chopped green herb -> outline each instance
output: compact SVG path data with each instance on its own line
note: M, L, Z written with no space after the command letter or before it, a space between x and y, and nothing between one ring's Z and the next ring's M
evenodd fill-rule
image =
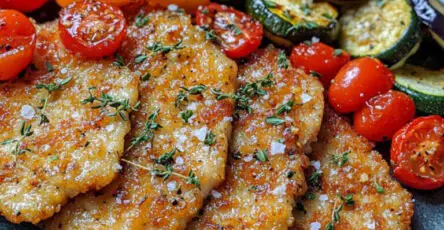
M384 193L384 189L376 180L375 178L374 185L375 187L377 192L381 194Z
M72 79L72 77L69 77L57 83L44 84L40 84L36 85L37 90L38 89L44 89L49 93L43 98L41 98L41 105L37 108L40 109L40 125L44 124L45 123L49 123L50 121L45 113L48 102L50 98L52 92L56 91L61 90L63 86L69 83Z
M308 179L309 184L312 186L318 185L320 183L320 179L322 174L320 171L316 171L312 173Z
M113 65L120 67L126 66L125 65L124 60L122 56L117 53L115 55L115 62L114 60Z
M204 142L204 144L210 146L214 144L215 144L215 135L211 130L208 134L207 132Z
M159 113L159 109L156 110L156 111L151 114L150 115L144 125L144 129L142 133L135 137L131 140L130 145L126 150L126 152L128 151L135 146L143 142L147 141L152 140L152 139L154 135L153 131L163 127L155 121Z
M142 82L143 81L147 81L151 78L151 74L149 73L146 74L141 77Z
M148 57L148 56L143 54L139 54L139 56L138 54L134 60L135 65L136 64L139 64L145 61Z
M157 54L157 53L161 53L164 55L170 52L175 50L179 50L185 48L182 44L182 40L181 40L172 46L163 45L159 42L156 42L152 45L148 47L149 50L153 52L153 56Z
M311 11L308 4L302 4L301 7L300 7L306 17L308 15L312 12Z
M228 29L232 31L236 36L241 34L243 33L241 29L235 24L228 24L226 27L226 29Z
M192 170L190 170L188 176L188 178L187 183L190 184L196 185L200 190L200 182L198 178L194 173Z
M267 162L268 160L267 153L267 149L262 149L264 150L259 150L255 152L255 158L260 161L263 162Z
M278 64L279 68L284 69L288 69L289 65L289 63L286 55L284 51L281 51L278 57Z
M311 21L307 21L306 20L305 25L307 28L308 29L313 29L318 27L320 26L316 23Z
M336 165L340 167L344 166L347 163L348 159L348 154L352 151L347 151L345 152L341 153L343 154L334 155L331 157L331 161Z
M173 157L177 150L178 149L174 148L172 150L163 154L158 158L154 161L158 164L164 165L165 166L172 163Z
M144 26L148 23L149 19L149 16L145 16L142 14L140 14L136 16L135 21L135 26L139 28L140 28Z
M46 61L45 64L47 72L53 72L54 71L54 67L53 66L50 62Z
M118 100L112 96L108 94L102 92L100 97L97 97L93 95L91 91L96 89L96 87L89 87L88 92L89 90L89 97L80 101L83 104L92 104L96 102L100 102L100 104L93 105L91 108L94 109L101 109L102 112L105 112L106 108L109 107L113 108L116 111L111 113L106 113L107 116L114 116L119 115L122 120L127 120L127 118L125 114L125 112L136 111L140 106L140 102L137 102L134 106L130 106L129 99Z
M323 13L322 16L330 20L333 20L333 18L330 14L326 13Z
M205 33L205 39L208 40L217 40L218 38L218 37L213 30L206 30Z
M178 94L175 101L175 106L178 107L184 102L188 102L188 96L191 95L198 95L203 93L207 88L207 86L203 85L199 85L189 88L181 87L181 89Z
M265 121L267 124L276 125L280 125L284 123L285 121L282 119L275 116L270 116L272 117L267 117L265 120Z
M290 112L294 104L294 102L293 101L289 101L280 106L279 107L277 110L276 114L279 115L283 113L287 113Z
M185 123L188 123L190 118L193 116L193 111L189 110L184 111L180 112L180 116Z
M284 10L283 12L283 16L288 19L291 20L293 19L293 17L290 12L289 10Z
M51 156L50 156L48 160L51 162L59 159L59 156L57 155L53 155Z
M234 96L230 94L223 93L220 89L211 89L210 92L216 96L216 100L221 100L229 98L234 98Z
M317 197L316 196L315 194L311 192L307 192L304 196L304 198L308 199L309 200L313 200Z
M353 194L349 194L345 196L346 197L340 195L339 198L340 196L340 198L343 202L344 203L348 206L352 206L356 203L355 202L353 199Z
M30 136L33 135L32 126L33 125L28 125L27 126L26 121L22 121L20 129L20 136L19 138L6 140L2 142L0 142L1 145L8 145L14 143L15 143L14 149L13 149L11 153L15 156L20 155L26 152L31 152L33 151L28 148L21 148L22 142L25 138Z

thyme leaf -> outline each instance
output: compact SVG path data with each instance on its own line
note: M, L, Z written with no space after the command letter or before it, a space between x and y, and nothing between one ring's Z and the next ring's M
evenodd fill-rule
M176 45L170 46L164 45L159 42L156 42L152 45L148 47L149 50L153 52L152 55L153 56L159 53L160 53L164 55L170 52L175 50L179 50L184 48L186 47L182 45L182 40L181 40L175 44Z

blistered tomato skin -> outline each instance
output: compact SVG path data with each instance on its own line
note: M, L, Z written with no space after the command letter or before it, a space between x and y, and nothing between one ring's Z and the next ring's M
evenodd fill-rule
M363 57L351 61L342 67L332 82L328 92L328 98L331 105L337 112L344 113L354 112L361 108L368 99L379 94L385 93L393 87L394 80L394 76L389 69L386 68L383 63L376 59L368 57Z
M413 188L424 190L430 190L442 187L444 186L444 119L437 115L417 118L402 128L394 135L391 148L391 162L395 178L404 184Z
M18 74L25 69L27 65L31 62L36 42L36 31L34 26L26 16L19 12L14 10L0 10L0 81L12 80L17 78Z
M354 114L354 126L356 131L371 141L378 141L391 140L395 132L401 128L411 120L412 120L415 114L415 105L412 99L407 95L401 92L391 90L388 92L374 97L367 101L363 107Z
M294 67L300 67L304 69L307 74L311 74L317 76L323 84L326 89L330 86L332 80L336 75L343 65L344 66L350 59L350 55L346 51L340 50L336 50L330 46L320 42L309 44L302 43L294 47L291 54L290 59Z
M98 58L114 54L119 47L126 34L126 22L122 12L119 8L100 2L85 1L81 2L76 2L61 10L58 25L59 35L65 48L73 53L77 53L84 57L91 58Z
M254 19L246 14L231 7L214 3L207 6L201 6L196 13L196 23L206 31L206 37L219 43L226 55L232 59L236 59L248 56L258 48L261 43L263 35L263 28L260 22Z

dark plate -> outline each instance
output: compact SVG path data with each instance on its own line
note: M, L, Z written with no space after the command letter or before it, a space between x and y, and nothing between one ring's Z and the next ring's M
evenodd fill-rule
M413 195L415 201L414 204L415 210L412 222L412 230L444 230L444 188L432 191L422 191L410 189L409 190ZM444 68L444 52L426 36L425 41L421 46L421 49L408 61L410 62L426 66L430 68ZM39 22L42 22L55 19L57 17L58 7L55 3L51 2L40 9L40 10L29 15L34 18ZM0 217L0 230L34 230L39 228L31 224L19 224L21 225L11 224L2 217ZM377 150L383 153L387 153L388 146L387 144L377 145Z

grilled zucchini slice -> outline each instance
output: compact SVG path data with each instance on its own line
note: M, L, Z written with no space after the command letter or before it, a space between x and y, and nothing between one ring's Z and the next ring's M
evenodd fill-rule
M266 31L265 35L271 40L280 44L288 45L292 43L296 43L310 39L314 36L319 38L323 41L328 43L336 40L339 33L338 13L335 7L326 2L318 2L314 3L308 0L246 0L246 8L247 12L262 23Z
M419 111L430 114L438 114L444 117L444 70L437 71L429 70L422 67L410 65L406 65L402 68L394 71L395 77L395 87L409 95L415 102L416 107Z
M346 9L340 20L342 27L339 42L341 47L349 52L353 57L370 56L378 58L393 69L402 66L405 60L416 52L421 41L422 35L420 27L420 22L414 11L407 0L370 0L368 2Z

